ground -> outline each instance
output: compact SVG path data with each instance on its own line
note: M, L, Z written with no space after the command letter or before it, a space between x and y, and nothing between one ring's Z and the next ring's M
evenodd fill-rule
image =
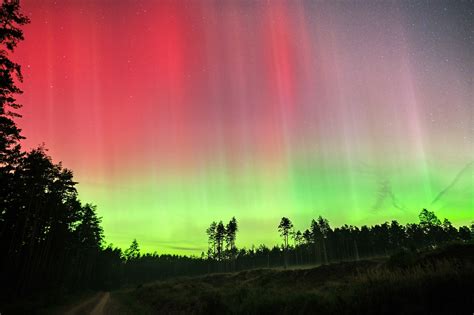
M73 306L68 310L68 314L256 314L382 314L456 314L460 313L471 314L474 310L474 245L456 245L424 253L410 252L402 252L386 260L371 259L354 262L341 262L317 267L288 269L261 269L230 273L212 274L198 277L180 278L139 285L134 288L110 292L101 292Z

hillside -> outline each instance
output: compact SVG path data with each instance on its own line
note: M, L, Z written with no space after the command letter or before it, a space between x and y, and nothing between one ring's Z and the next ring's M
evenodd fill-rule
M173 314L185 313L202 314L315 314L404 314L437 313L442 314L469 313L474 309L474 245L453 245L436 251L421 253L412 253L406 252L393 256L388 261L372 260L339 263L308 269L281 270L271 269L261 269L225 274L214 274L206 276L171 280L144 285L127 292L127 303L134 303L150 310L142 312Z

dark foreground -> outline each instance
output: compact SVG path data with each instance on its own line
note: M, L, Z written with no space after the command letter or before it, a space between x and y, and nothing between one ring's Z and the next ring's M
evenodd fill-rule
M280 270L276 269L261 269L244 271L236 273L216 274L198 277L182 278L145 284L131 289L109 292L91 293L75 302L59 307L44 309L39 313L54 314L264 314L472 314L474 310L474 244L456 244L443 248L422 253L402 252L387 259L377 259L352 262L342 262L313 268Z
M145 285L129 291L123 301L128 305L140 305L140 312L155 314L181 314L185 313L200 314L472 314L474 310L474 245L462 244L423 253L402 252L385 261L371 260L333 264L310 269L279 270L265 269L247 271L231 274L218 274L200 277L171 280Z

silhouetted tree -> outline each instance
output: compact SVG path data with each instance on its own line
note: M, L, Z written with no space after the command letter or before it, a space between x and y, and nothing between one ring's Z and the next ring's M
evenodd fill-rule
M126 261L130 261L138 259L140 256L140 252L138 243L136 239L134 239L131 244L129 248L124 251L123 255Z
M427 241L427 245L434 246L442 237L442 229L441 222L435 214L435 213L424 208L419 215L420 222L420 226L424 232L425 238Z
M79 242L82 247L100 249L103 241L103 230L100 224L102 220L96 216L96 206L89 204L82 206L78 215L78 222L74 229L74 231L77 236Z
M206 234L208 235L208 257L214 259L216 258L216 234L217 224L214 220L206 230Z
M13 52L19 41L24 40L23 33L20 27L28 23L30 19L21 13L20 8L19 1L11 0L4 0L1 5L0 10L0 110L0 176L4 177L6 173L11 172L18 159L21 154L19 141L23 138L20 134L21 130L16 125L14 118L21 116L13 110L19 109L21 105L17 103L15 95L22 93L21 89L16 85L15 80L22 82L23 79L20 65L10 59L9 53ZM0 178L2 186L7 178Z
M225 237L227 248L228 255L233 265L236 253L235 241L236 239L236 234L238 230L238 226L237 221L234 216L232 218L226 226L225 229ZM234 269L234 266L232 266L232 269Z
M429 226L437 226L441 225L441 222L435 214L435 213L426 209L424 209L419 213L420 224L422 227Z
M14 49L19 41L23 40L23 33L19 26L29 23L29 19L21 13L18 1L2 1L0 8L0 134L0 250L2 254L0 260L0 274L6 286L11 285L10 281L19 275L14 272L18 272L21 249L15 247L23 244L18 239L24 239L20 224L22 214L26 211L25 206L21 201L20 194L25 192L25 187L17 181L18 177L15 173L22 156L19 142L22 138L20 131L13 118L20 116L11 110L21 108L14 97L22 92L14 81L22 81L21 69L20 65L11 60L9 55ZM9 266L15 266L15 270L11 270Z
M467 226L463 226L459 228L458 234L460 239L466 241L472 240L471 239L471 234L470 230Z
M445 218L443 221L442 226L443 234L442 241L445 242L451 240L456 239L458 235L458 231L456 229L449 220Z
M318 221L320 232L321 237L322 235L322 243L323 251L324 261L327 265L328 261L328 258L326 246L326 239L331 231L331 229L328 220L320 216L318 217Z
M398 248L404 244L405 232L404 227L399 224L396 220L392 220L392 221L389 228L389 241L392 249L394 249Z
M278 226L278 230L283 238L284 244L284 267L287 268L288 262L287 254L288 250L288 246L289 244L288 240L290 232L293 227L291 220L285 217L283 217L280 222Z
M298 255L301 250L301 248L300 247L304 240L303 237L303 235L300 230L297 231L292 233L293 240L295 245L295 250L296 264L298 264ZM302 255L300 261L300 263L302 263Z
M226 233L225 227L222 221L219 221L219 222L216 227L215 234L216 250L217 260L220 261L222 260L223 252L224 248L224 244Z
M323 218L323 217L319 216L317 220L312 220L311 223L310 229L313 243L315 247L315 255L318 248L322 259L322 263L328 263L328 258L326 246L326 239L331 231L328 220Z

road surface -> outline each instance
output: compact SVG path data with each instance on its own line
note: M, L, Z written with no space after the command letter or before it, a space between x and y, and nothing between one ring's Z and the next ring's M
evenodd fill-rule
M105 308L110 298L110 292L99 292L93 297L86 300L70 309L66 314L69 315L80 315L84 314L97 315L105 315Z

